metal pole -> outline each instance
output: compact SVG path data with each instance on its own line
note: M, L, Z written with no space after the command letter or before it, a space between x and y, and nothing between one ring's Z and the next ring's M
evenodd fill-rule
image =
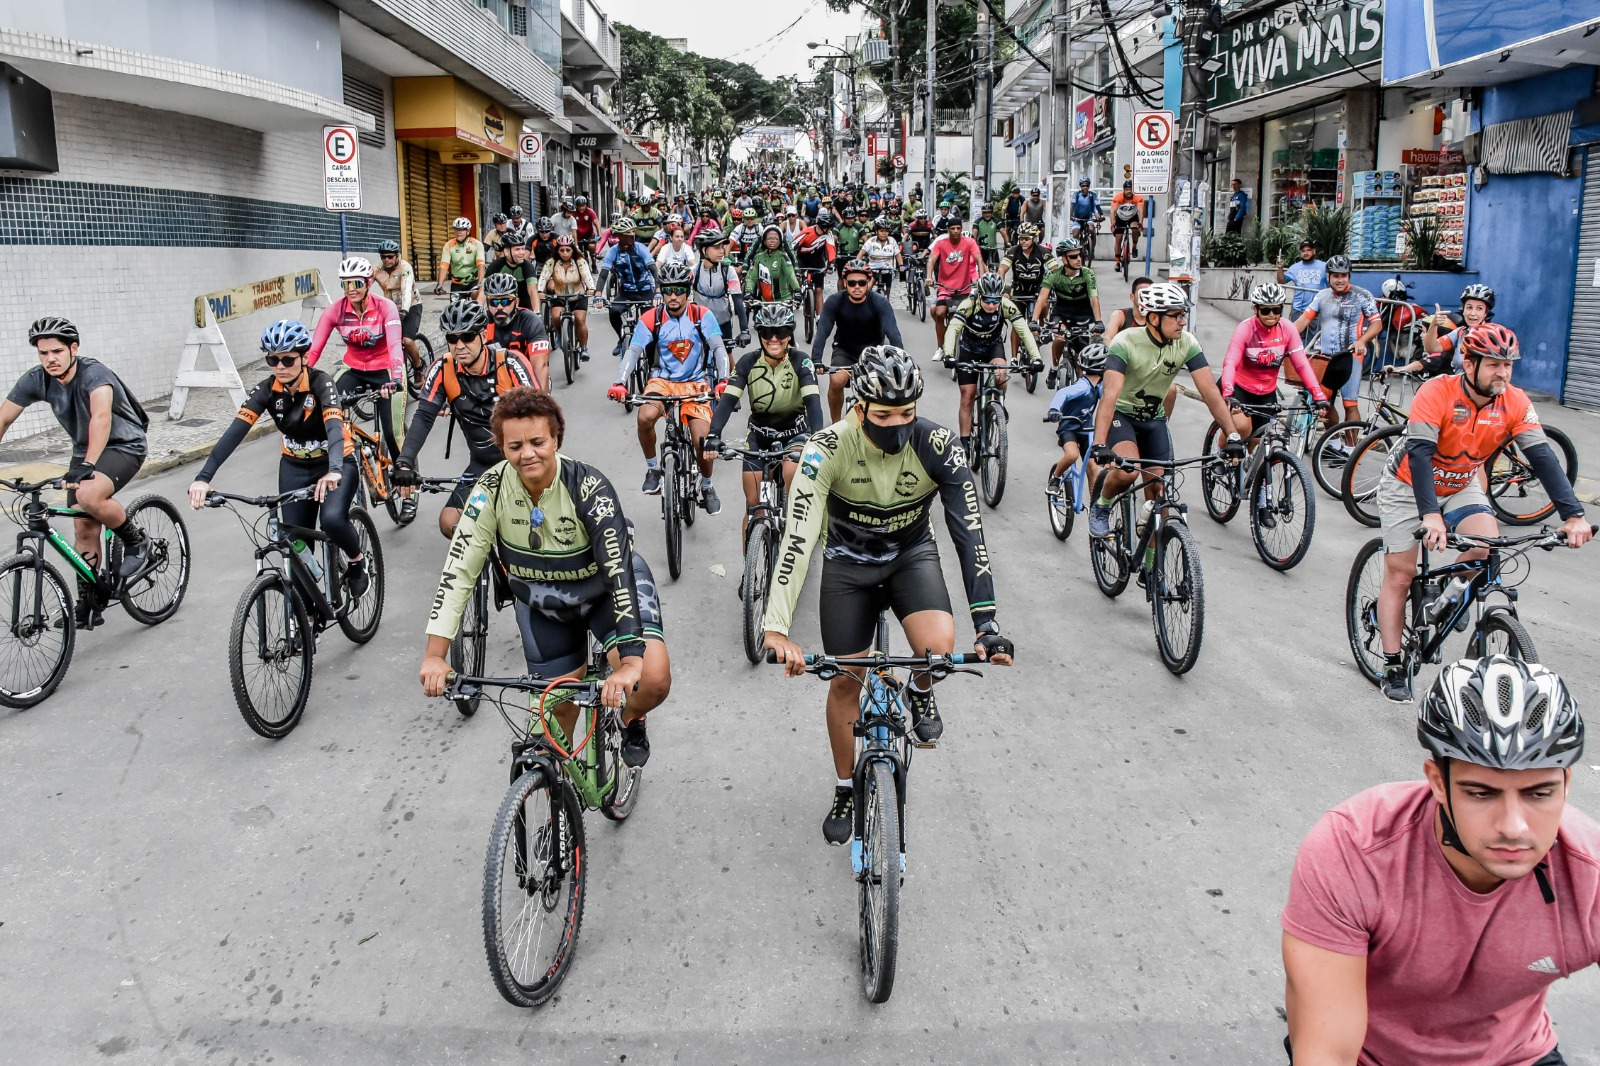
M926 53L925 146L924 173L924 206L937 199L937 191L935 182L936 148L935 125L936 43L936 25L938 0L927 0L925 49Z
M886 109L886 117L892 122L894 127L890 139L891 156L903 153L905 149L901 112L898 107L901 70L898 24L899 0L891 0L890 15L890 41L892 64L891 86L889 105Z
M347 258L349 254L348 241L347 212L339 212L341 247L341 258Z

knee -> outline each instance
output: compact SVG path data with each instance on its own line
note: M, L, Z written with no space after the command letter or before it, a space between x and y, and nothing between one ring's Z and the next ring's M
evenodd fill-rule
M438 522L440 532L447 539L452 538L460 518L460 512L453 509L447 508L441 512Z
M672 684L670 670L664 669L658 672L647 671L643 674L631 698L635 708L648 712L664 703L669 695Z

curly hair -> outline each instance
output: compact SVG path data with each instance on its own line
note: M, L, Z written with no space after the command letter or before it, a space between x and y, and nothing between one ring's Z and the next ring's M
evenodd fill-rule
M491 413L491 429L497 444L503 445L503 428L505 421L513 419L545 418L559 448L564 439L565 422L563 413L558 403L546 393L529 386L522 386L510 390L501 396Z

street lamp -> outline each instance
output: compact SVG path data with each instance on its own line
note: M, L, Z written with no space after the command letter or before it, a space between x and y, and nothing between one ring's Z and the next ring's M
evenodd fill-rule
M856 139L861 158L861 180L863 185L868 184L867 168L868 164L865 148L865 139L861 126L858 102L857 75L857 60L852 54L827 42L807 42L807 48L814 51L825 46L836 50L825 54L812 57L808 60L808 64L815 64L818 60L830 58L839 58L846 61L850 86L850 101L851 131Z

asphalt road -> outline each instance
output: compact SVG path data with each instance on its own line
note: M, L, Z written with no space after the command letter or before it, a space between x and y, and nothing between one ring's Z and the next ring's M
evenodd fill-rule
M224 638L252 562L243 534L225 511L191 514L195 575L181 612L152 632L121 614L82 640L66 682L42 707L0 714L0 763L8 768L0 852L0 1062L511 1062L913 1062L1282 1063L1279 916L1296 843L1324 809L1376 782L1421 776L1410 710L1386 704L1352 667L1340 615L1349 560L1369 534L1324 497L1311 556L1286 576L1259 563L1242 520L1221 528L1204 516L1196 478L1186 488L1206 573L1207 625L1199 666L1180 680L1161 667L1138 589L1111 602L1094 588L1082 526L1064 546L1048 532L1040 482L1055 445L1042 397L1013 393L1012 484L999 510L984 513L1005 628L1018 641L1018 664L942 688L947 739L913 766L901 962L893 1000L875 1008L859 994L855 900L847 850L826 848L818 830L833 786L820 715L824 686L746 663L739 645L737 475L727 463L717 477L730 506L688 531L684 578L667 581L658 503L637 493L642 471L630 419L603 398L608 332L598 328L596 361L561 398L568 408L567 452L611 473L662 582L676 686L651 721L653 752L637 813L623 826L589 818L590 889L577 958L559 997L535 1013L505 1005L487 976L478 915L484 845L507 778L508 732L488 709L469 721L416 686L423 620L443 552L431 496L417 525L398 531L380 516L389 592L378 638L358 649L331 631L319 647L311 708L295 734L269 743L245 728L229 694ZM1592 656L1596 552L1535 554L1520 606L1544 661L1559 667L1585 707L1600 706ZM1569 1062L1600 1065L1599 977L1592 971L1557 986L1549 1002ZM217 486L256 493L274 484L275 441L242 448ZM495 618L491 664L511 672L520 664L509 617ZM953 425L955 386L936 373L922 412ZM1180 455L1198 447L1204 415L1184 400L1175 428ZM1600 811L1600 756L1577 773L1574 802ZM136 485L178 500L194 471L188 467ZM815 574L795 633L816 643ZM428 473L450 473L438 440L426 451ZM931 349L931 326L907 326L914 350Z

